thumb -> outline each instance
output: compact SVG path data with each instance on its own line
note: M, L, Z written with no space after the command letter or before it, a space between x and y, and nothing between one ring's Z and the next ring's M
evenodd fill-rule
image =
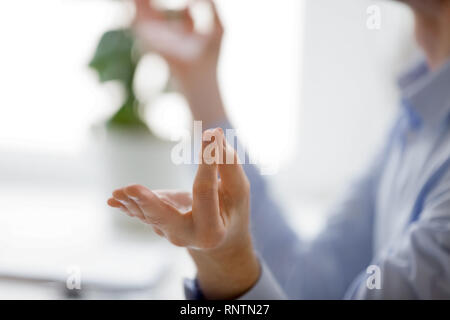
M216 137L220 136L219 129L205 131L203 135L201 159L195 179L193 187L193 206L192 210L193 214L194 225L197 231L201 234L201 242L215 242L223 233L224 226L219 207L217 158L216 155L223 151L223 146Z

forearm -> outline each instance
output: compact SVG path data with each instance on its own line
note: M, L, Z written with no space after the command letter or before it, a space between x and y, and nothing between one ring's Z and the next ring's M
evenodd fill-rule
M234 299L244 294L255 285L260 275L260 268L258 260L251 244L250 237L238 245L219 252L207 252L190 249L188 250L197 268L197 280L204 296L208 299Z
M227 117L224 106L219 85L217 80L217 76L215 72L211 72L207 74L195 74L190 77L180 79L180 87L190 107L193 118L196 121L202 121L204 128L210 127L219 123L226 121Z

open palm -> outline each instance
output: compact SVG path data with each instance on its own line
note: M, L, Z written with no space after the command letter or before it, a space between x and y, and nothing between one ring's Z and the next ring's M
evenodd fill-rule
M205 131L204 136L214 137L214 142L203 142L202 155L204 155L205 148L213 146L214 153L226 157L231 155L232 163L225 163L215 158L211 161L205 158L199 166L193 187L192 193L166 190L153 191L141 185L133 185L115 190L112 198L108 199L108 204L113 207L120 208L130 216L139 218L146 223L152 225L156 233L166 238L174 245L197 249L214 249L224 246L233 242L248 230L249 220L249 183L233 149L226 143L222 129L214 129Z

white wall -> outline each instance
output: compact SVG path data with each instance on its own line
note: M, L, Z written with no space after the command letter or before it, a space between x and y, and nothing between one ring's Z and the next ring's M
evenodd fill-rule
M303 219L299 226L307 232L317 224L315 219L322 217L330 202L351 179L364 168L380 144L391 122L397 107L398 97L395 79L416 52L412 34L412 19L408 9L392 1L346 0L306 0L304 8L304 27L302 59L301 113L299 121L300 137L296 150L295 161L284 168L276 178L276 190L284 200L286 210L294 215ZM377 5L381 10L381 30L369 30L366 25L367 15L366 10L371 5Z
M302 9L303 1L295 0L218 0L218 5L225 28L225 34L220 64L220 78L223 95L229 114L237 128L241 130L241 137L254 152L267 161L267 165L276 165L278 161L283 162L290 157L298 137L296 133L299 101L301 48Z
M78 152L82 146L92 124L100 121L112 113L117 104L116 100L105 91L93 71L88 69L87 65L92 56L99 38L106 29L126 23L127 9L118 1L99 1L57 0L35 1L31 0L17 1L0 1L0 37L1 41L0 78L0 149L12 150L65 152L71 154Z

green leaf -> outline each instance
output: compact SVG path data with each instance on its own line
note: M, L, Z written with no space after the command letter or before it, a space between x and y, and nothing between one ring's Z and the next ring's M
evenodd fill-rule
M106 32L102 37L98 45L94 56L89 65L89 66L97 71L101 82L105 82L113 80L121 81L127 88L131 87L136 66L136 63L133 57L134 38L130 29L119 29Z
M107 126L111 128L131 128L149 131L149 130L145 122L140 118L138 110L138 102L131 96L130 99L124 103L121 107L108 121Z

